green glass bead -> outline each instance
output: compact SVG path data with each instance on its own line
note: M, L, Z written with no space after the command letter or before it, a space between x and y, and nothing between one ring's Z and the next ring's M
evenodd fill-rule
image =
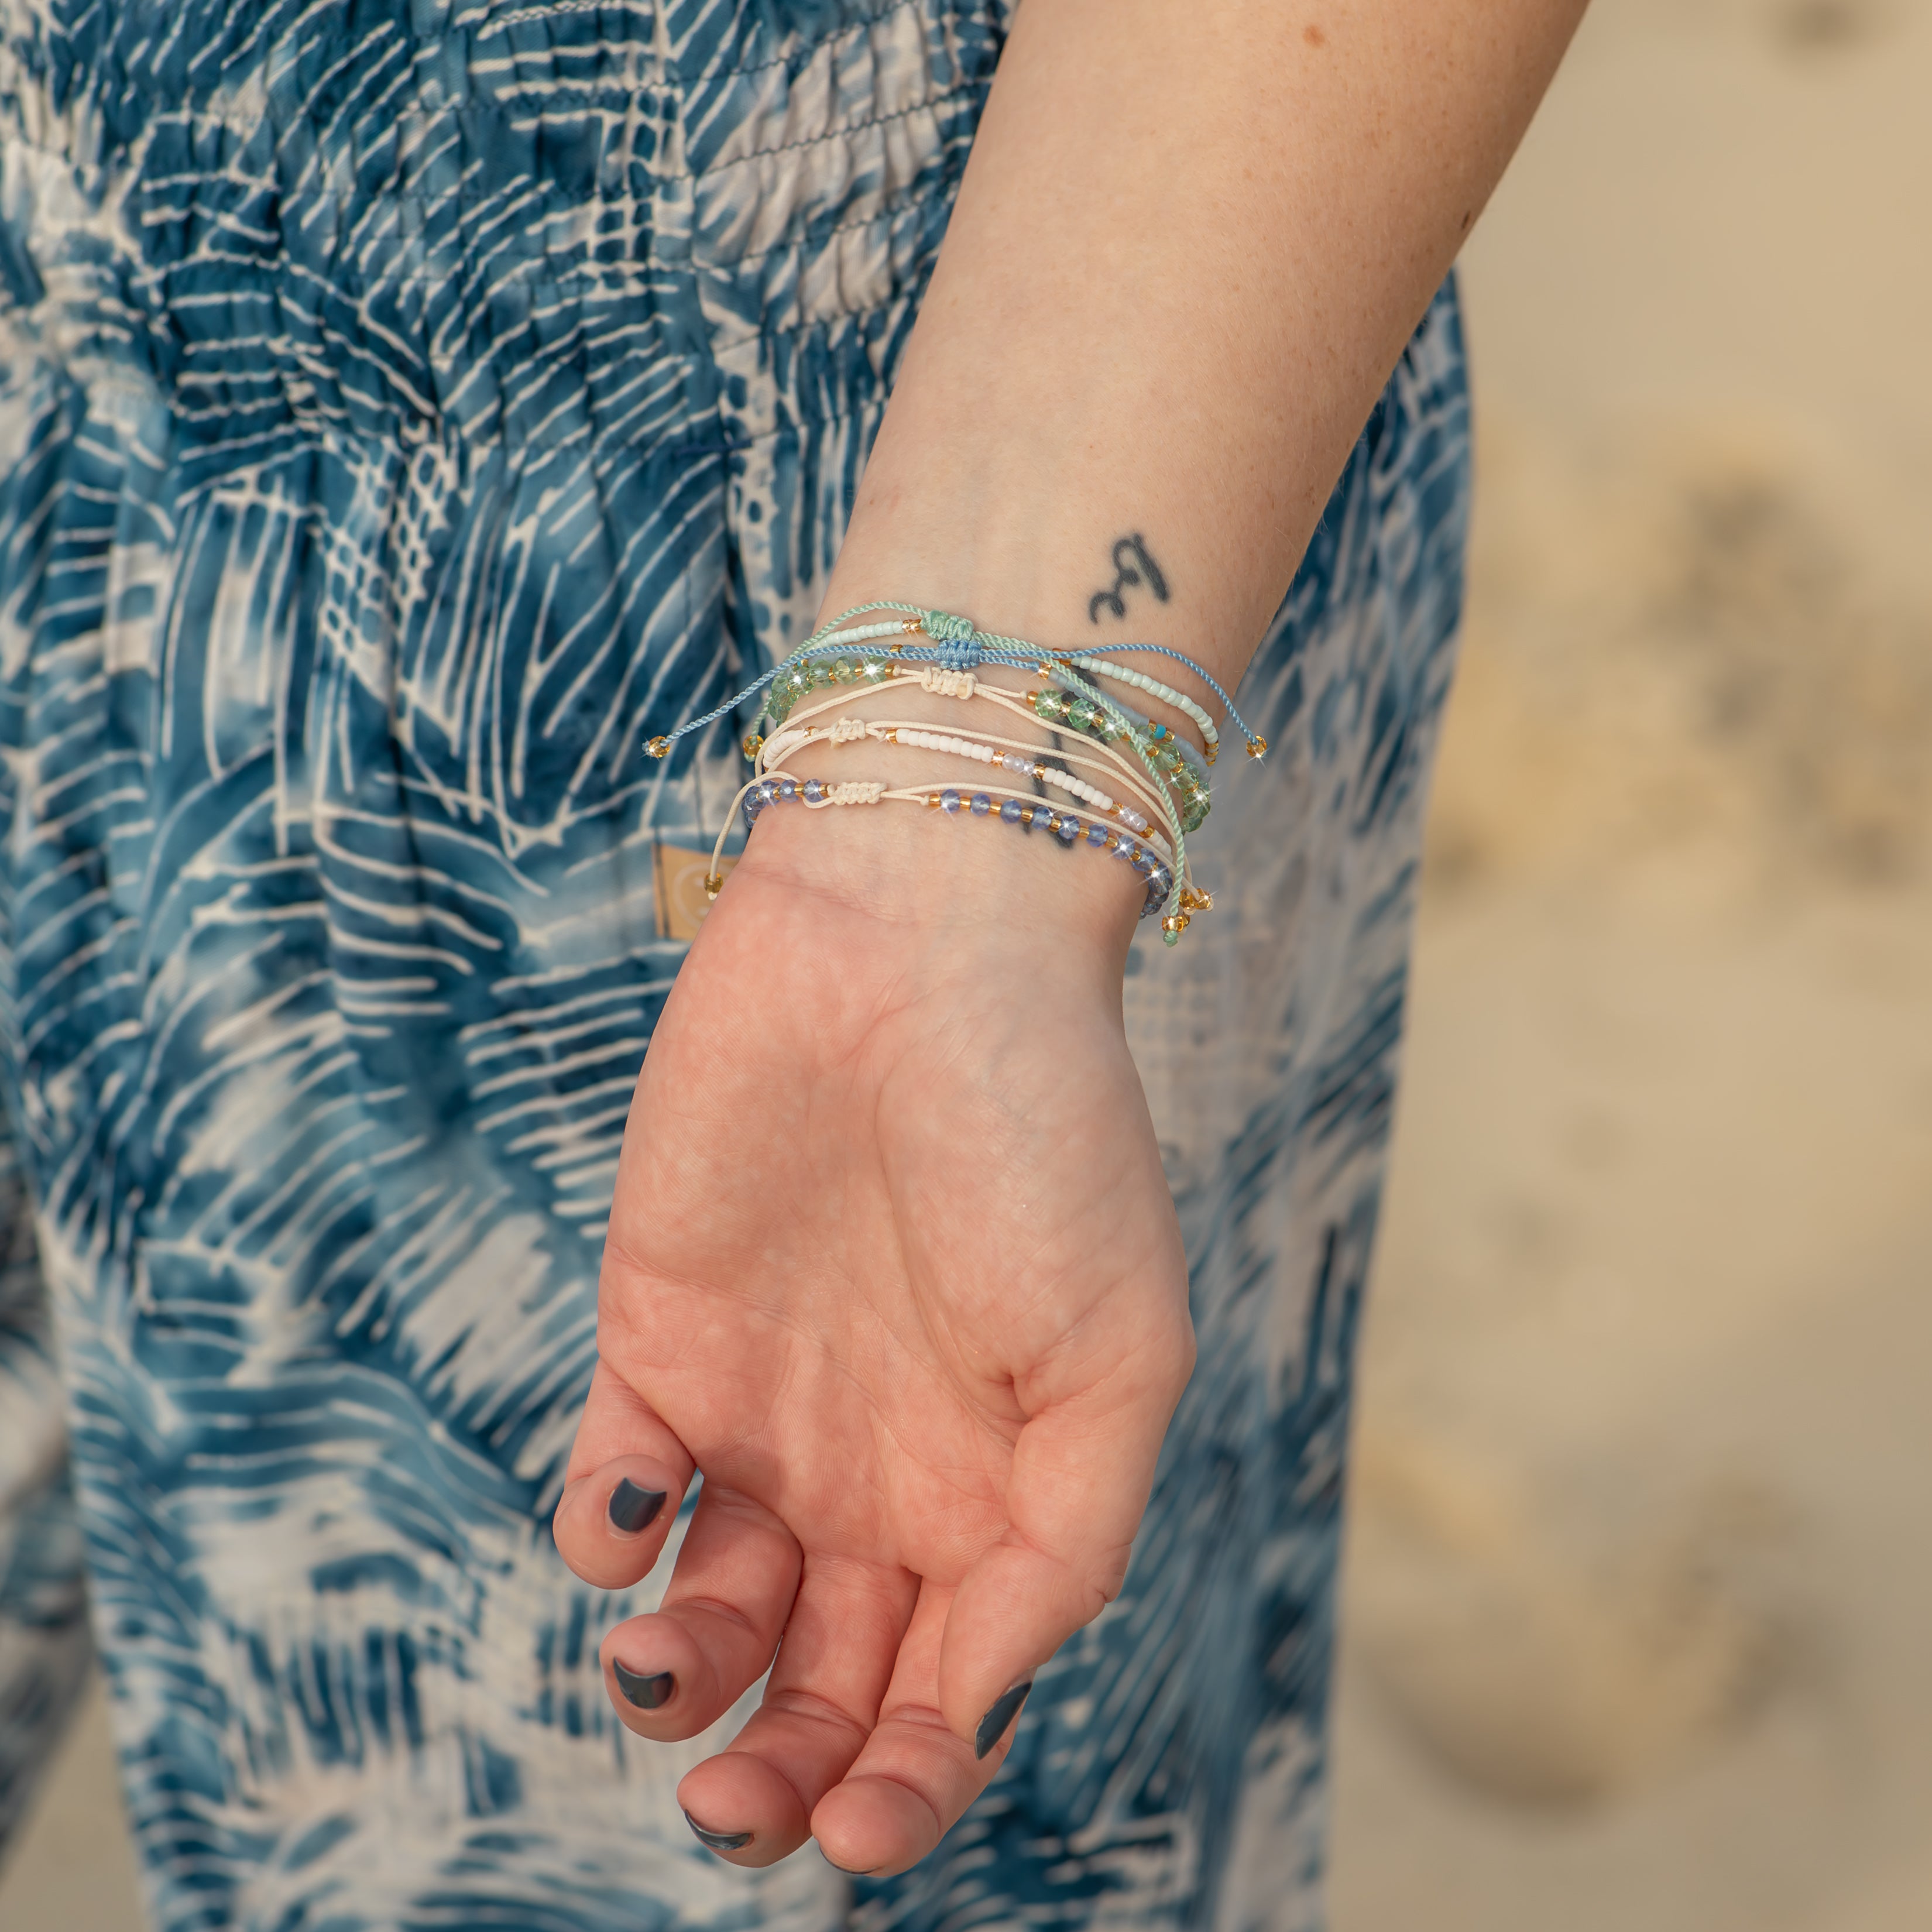
M849 659L842 657L833 661L831 669L832 680L839 685L848 686L856 682L860 676L859 666Z
M863 665L863 674L866 681L873 684L880 684L888 680L891 674L890 662L883 659L874 658L867 660Z

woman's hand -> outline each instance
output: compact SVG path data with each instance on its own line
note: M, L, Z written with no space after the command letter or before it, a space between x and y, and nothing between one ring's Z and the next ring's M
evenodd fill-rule
M693 947L650 1049L627 1128L600 1290L599 1364L555 1520L557 1545L579 1576L608 1588L632 1586L651 1568L695 1466L705 1484L659 1612L616 1626L602 1647L614 1707L640 1736L681 1740L711 1724L770 1667L762 1706L730 1747L684 1778L679 1798L706 1842L738 1864L768 1864L814 1835L832 1862L854 1872L902 1870L927 1853L999 1767L1020 1686L1120 1588L1166 1425L1193 1361L1184 1263L1173 1208L1120 1016L1120 970L1142 881L1118 861L1016 831L895 806L813 814L794 805L769 811Z

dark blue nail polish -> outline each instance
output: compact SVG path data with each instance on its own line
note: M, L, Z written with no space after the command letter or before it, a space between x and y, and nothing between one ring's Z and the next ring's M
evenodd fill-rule
M742 1848L750 1843L753 1834L749 1831L730 1833L712 1832L700 1826L686 1810L684 1814L688 1824L696 1838L710 1848L721 1851L734 1850Z
M621 1534L638 1534L655 1520L667 1500L666 1491L646 1489L623 1478L612 1492L608 1505L610 1521Z
M1012 1686L994 1702L980 1722L975 1737L976 1757L982 1760L1006 1734L1033 1687L1030 1678Z
M657 1709L668 1702L675 1690L675 1678L673 1672L641 1673L630 1670L619 1660L612 1660L612 1670L620 1692L634 1706L646 1710Z

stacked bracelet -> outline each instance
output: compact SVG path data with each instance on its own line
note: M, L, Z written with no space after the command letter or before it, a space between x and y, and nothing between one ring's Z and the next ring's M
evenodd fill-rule
M646 744L651 757L667 758L676 740L705 728L762 692L764 712L780 730L746 740L754 775L740 793L751 821L770 804L802 801L809 809L897 800L1029 828L1041 824L1062 841L1117 853L1149 880L1143 916L1158 910L1169 944L1211 901L1192 886L1184 840L1204 822L1212 805L1208 770L1218 754L1219 728L1198 701L1116 658L1142 652L1185 664L1220 700L1255 758L1267 752L1215 679L1182 653L1165 646L1128 645L1053 652L1014 636L980 632L968 619L883 599L852 608L815 632L788 658L726 704ZM968 794L950 784L892 788L879 781L801 781L779 767L805 744L878 740L983 764L1069 793L1099 816L1084 820L1028 794L992 784ZM1078 734L1090 751L1048 754L988 730L964 735L909 723L842 717L823 727L810 722L848 697L861 701L915 679L925 690L985 704ZM1198 752L1172 729L1131 711L1101 686L1101 680L1138 691L1178 710L1202 732ZM1042 679L1040 688L1018 691L978 675L992 665ZM721 830L706 887L716 896L724 831ZM1070 766L1087 767L1108 777L1106 786Z

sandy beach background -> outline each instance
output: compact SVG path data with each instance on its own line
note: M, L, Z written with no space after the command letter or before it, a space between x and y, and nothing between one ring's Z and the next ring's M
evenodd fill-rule
M1335 1932L1922 1932L1932 1924L1932 0L1600 0L1464 268L1481 424L1472 608L1432 819L1398 1145L1363 1373L1338 1729ZM98 1698L0 1880L7 1932L136 1932L132 1873Z

